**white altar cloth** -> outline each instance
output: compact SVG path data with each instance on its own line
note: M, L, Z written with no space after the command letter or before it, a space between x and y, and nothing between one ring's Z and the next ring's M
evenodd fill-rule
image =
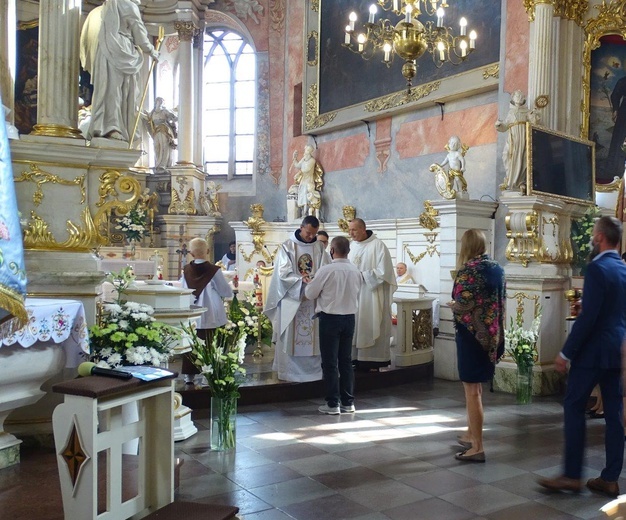
M28 315L28 324L15 332L8 334L3 334L0 326L0 347L18 345L24 348L29 348L38 342L59 344L65 350L66 358L66 367L74 367L85 360L85 354L89 354L89 346L87 326L83 304L79 301L74 300L54 299L26 298L25 304Z

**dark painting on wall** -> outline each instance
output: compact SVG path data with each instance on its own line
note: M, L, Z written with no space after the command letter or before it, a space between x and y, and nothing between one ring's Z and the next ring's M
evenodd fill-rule
M382 62L383 52L379 51L368 61L342 46L350 12L355 11L359 17L355 27L357 34L367 18L372 0L321 0L320 31L319 108L321 114L359 104L406 88L406 81L400 72L404 61L396 55L390 69ZM413 81L414 86L426 83L497 62L500 57L501 2L492 0L455 0L446 11L445 25L453 29L454 34L459 34L459 19L464 16L468 22L468 35L471 28L478 33L477 48L465 62L457 66L445 64L437 70L430 53L426 52L417 62L417 74ZM377 18L386 17L395 23L402 19L391 12L385 12L379 8ZM435 20L422 14L419 21Z
M626 42L619 36L606 36L601 39L601 46L591 52L589 138L596 143L596 183L603 184L611 182L615 176L622 178L625 170L626 153L623 149L623 145L626 138Z
M16 65L15 94L14 106L15 110L15 125L21 134L29 134L37 121L37 89L38 45L39 28L37 22L25 24L19 24L16 39L17 54Z

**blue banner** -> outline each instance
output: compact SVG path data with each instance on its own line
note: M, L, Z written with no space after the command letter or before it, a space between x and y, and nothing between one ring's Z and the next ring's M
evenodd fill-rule
M24 265L22 234L17 206L13 176L13 172L4 114L4 110L2 107L0 123L0 324L13 317L17 318L11 324L12 329L18 328L25 325L27 316L24 304L24 296L26 292L26 275Z

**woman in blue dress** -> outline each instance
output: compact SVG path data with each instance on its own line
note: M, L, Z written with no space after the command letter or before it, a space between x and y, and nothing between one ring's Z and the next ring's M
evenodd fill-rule
M455 456L457 460L468 462L486 462L482 439L483 416L482 395L482 383L489 381L493 378L496 363L504 351L505 278L503 268L486 254L486 238L482 231L471 229L465 232L462 238L458 262L459 268L455 278L452 295L453 299L451 304L456 330L456 341L459 376L464 386L468 424L468 430L457 440L466 449Z

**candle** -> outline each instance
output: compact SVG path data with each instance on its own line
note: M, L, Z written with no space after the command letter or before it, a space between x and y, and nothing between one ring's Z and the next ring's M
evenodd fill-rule
M470 33L469 38L470 36L470 46L469 44L470 49L475 49L477 35L476 31L472 30Z
M354 31L355 25L356 19L357 21L357 16L355 12L351 12L349 15L350 29L351 32Z
M393 0L393 11L397 12L399 9L398 0Z
M386 42L383 47L384 53L384 62L389 62L390 60L390 54L392 47L390 43L388 42Z
M466 57L467 53L467 47L468 45L466 41L465 40L461 40L460 45L461 53L461 57Z
M235 271L235 274L233 278L233 285L236 290L238 287L239 277L238 279L237 271Z
M358 52L363 52L364 50L364 45L367 40L365 35L362 33L360 34L359 34L357 39L358 43Z
M377 12L377 8L375 4L372 4L369 9L369 16L368 23L373 24L375 21L375 16Z
M465 36L466 35L467 27L467 21L463 16L460 20L460 34L461 36Z
M409 24L411 23L411 19L412 7L409 3L405 7L405 22Z
M439 7L436 12L437 18L437 22L436 26L439 28L443 27L443 19L445 14L445 10L441 7Z
M344 40L345 45L349 45L350 43L350 31L351 33L350 27L348 24L346 27L345 39Z
M443 42L441 41L439 41L437 45L437 48L439 52L439 57L440 61L445 61L445 46Z

